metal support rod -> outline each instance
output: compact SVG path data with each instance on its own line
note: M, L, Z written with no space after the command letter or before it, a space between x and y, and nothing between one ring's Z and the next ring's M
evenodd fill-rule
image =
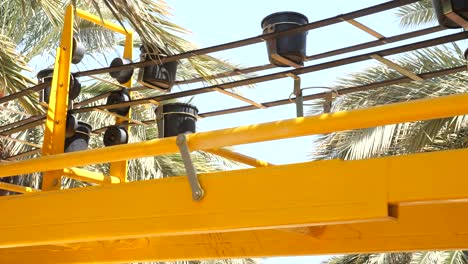
M391 68L408 77L414 80L415 81L421 81L424 79L422 78L416 74L408 70L393 62L392 61L382 57L382 56L375 54L374 55L370 55L370 57L382 63Z
M127 35L129 33L133 31L131 30L126 30L125 28L118 24L114 23L110 21L104 20L100 17L92 14L86 11L80 9L76 9L76 15L81 18L88 21L98 25L115 32L119 33L123 35Z
M237 99L241 101L245 102L254 106L260 109L262 109L267 108L260 103L258 103L252 100L235 93L222 89L215 87L217 88L213 88L218 92L224 94Z
M231 151L225 148L217 148L215 149L211 149L204 151L206 152L214 154L228 159L234 161L238 162L254 167L261 167L274 166L274 164L261 160L256 159L233 151Z
M376 31L365 25L353 19L349 19L351 20L347 20L345 21L352 25L373 36L378 39L385 39L385 36L384 36Z
M65 168L63 171L64 176L74 179L86 182L98 184L112 184L121 183L121 181L119 177L113 176L108 176L101 173L89 171L84 169L76 168Z
M331 112L333 96L333 91L327 93L325 97L325 102L323 104L324 113L329 113Z
M156 112L156 119L158 131L158 138L164 138L164 125L165 125L163 113L163 105L161 104L159 105L157 105Z
M297 75L295 79L294 77L294 91L295 97L296 111L297 117L303 117L304 115L303 96L301 88L301 78L298 76Z
M19 193L27 193L36 192L40 192L41 190L29 187L13 184L2 182L0 182L0 189Z
M191 158L190 151L187 142L186 134L179 134L176 139L176 143L179 149L184 165L188 179L192 192L192 196L193 200L198 201L202 199L204 195L204 191L201 186L199 182L195 167Z

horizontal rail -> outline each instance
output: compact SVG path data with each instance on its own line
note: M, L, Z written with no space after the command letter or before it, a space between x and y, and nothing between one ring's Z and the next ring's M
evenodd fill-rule
M370 108L336 112L332 113L260 124L191 134L187 136L190 150L204 150L228 146L304 136L308 135L329 133L337 131L366 128L391 124L435 119L468 114L468 93L453 95L378 106ZM0 164L0 177L4 177L40 171L48 171L94 164L119 161L179 152L174 137L157 139L141 142L75 152L52 155L28 160L10 162L6 164Z
M76 9L76 14L81 18L88 21L101 26L105 28L121 34L126 35L132 32L134 31L132 30L128 30L123 27L122 26L109 21L104 20L100 17L92 14L86 11L80 9Z
M365 225L386 222L393 227L408 219L395 206L404 207L405 203L420 202L437 207L436 202L450 202L454 205L453 199L468 199L468 177L460 177L459 164L467 159L468 149L455 150L405 155L355 161L330 160L264 167L251 169L201 174L199 178L206 192L204 199L199 202L192 202L186 177L176 177L119 184L33 194L21 197L0 197L0 211L8 213L8 217L0 217L0 248L45 245L68 246L67 254L74 248L67 243L98 241L113 249L113 243L106 244L101 241L109 240L154 237L183 236L208 233L214 233L218 241L227 232L326 225L326 230L340 224ZM466 215L462 213L464 221L459 221L458 230L467 230ZM387 239L400 234L378 229L377 234L387 234ZM346 238L356 237L363 239L353 228L353 235ZM456 218L442 214L440 219ZM419 219L413 222L420 226L424 226ZM131 244L127 244L126 250L132 250ZM319 231L315 240L321 240ZM416 234L428 234L419 230ZM148 240L141 245L148 246ZM226 247L216 244L219 248Z
M274 165L270 163L265 161L256 159L249 156L244 155L224 148L216 148L218 149L213 149L205 150L206 152L220 156L230 160L245 164L254 167L263 167L272 166Z
M269 34L216 46L193 51L186 52L178 55L170 56L159 61L150 61L128 64L122 66L110 67L82 72L74 73L75 77L92 75L92 71L103 71L102 73L121 70L136 67L141 67L182 59L184 56L189 57L208 53L216 51L224 46L228 48L236 48L231 45L237 43L248 45L263 41L269 38L273 38L282 35L313 29L341 22L347 19L352 19L380 12L419 1L417 0L395 0L349 13L311 23L297 28L276 33ZM400 35L357 45L346 48L307 57L306 60L316 59L341 54L366 48L373 47L387 43L398 41L439 31L443 29L442 27L435 27L408 33ZM39 91L45 88L48 84L41 84L25 89L24 91L6 96L0 99L0 103L7 102L21 97L36 91ZM238 74L247 73L274 68L274 65L257 66L242 70L236 70L231 73L220 73L217 78L221 78ZM191 80L185 80L177 82L179 84L197 82L203 80L203 78L196 78ZM253 39L258 42L249 43ZM305 29L312 26L310 29Z
M112 176L108 176L101 173L100 173L78 168L65 168L63 172L65 176L74 179L87 182L98 184L111 184L120 183L120 179L118 177Z
M97 107L106 109L110 109L141 104L150 103L150 100L155 100L159 102L190 96L216 91L216 88L226 89L269 81L278 79L287 78L289 74L300 75L304 74L332 68L362 61L370 60L372 55L388 56L410 51L460 40L468 38L468 32L462 32L422 41L398 47L386 49L341 59L300 68L251 78L222 84L199 88L181 92L156 96L152 97L135 100L129 102L110 105L102 105L70 110L74 113L79 113L92 111Z
M392 85L398 85L414 81L406 76L401 78L393 79L364 85L344 88L339 90L340 95L356 92L366 91ZM201 113L198 115L202 118L222 115L254 110L258 110L257 106L247 105L249 106L244 106L228 109L219 110L210 112ZM418 74L422 79L429 79L466 71L466 66L460 66L456 67ZM261 105L268 108L294 103L295 99L291 98L292 99L285 99L261 103ZM326 92L303 96L304 100L324 99L328 94ZM14 130L16 131L26 129L35 126L43 124L36 122L29 126L29 122L20 128ZM93 133L101 133L108 127L103 127L94 130ZM141 122L147 124L155 124L155 120L146 120ZM129 126L138 125L132 123ZM13 158L18 156L16 154Z
M358 92L367 91L392 85L398 85L412 82L414 80L406 76L401 78L394 79L378 82L372 83L364 85L344 88L338 90L340 95L350 94L351 93ZM466 67L465 65L462 66L418 74L424 80L430 79L466 71ZM247 111L256 110L259 108L249 105L229 109L217 110L218 111L207 112L199 114L203 118L222 115L242 112ZM285 99L260 103L267 108L290 104L295 102L295 97L290 99ZM323 92L310 95L304 95L303 98L304 101L317 99L325 99L328 93Z
M237 48L254 44L278 37L302 32L327 26L342 22L348 20L357 18L384 11L412 3L418 2L420 0L394 0L388 2L348 13L317 21L311 23L286 30L257 36L237 41L227 43L210 47L194 50L163 58L157 61L148 61L133 63L115 67L109 67L79 72L75 73L76 77L105 73L133 68L140 68L156 64L162 64L164 63L206 54L216 52Z
M370 253L451 250L468 248L468 214L468 202L452 202L451 203L423 204L398 207L398 221L379 221L367 223L341 224L322 226L296 227L303 233L282 229L257 230L177 236L150 236L137 238L62 244L7 248L0 249L0 263L17 264L31 263L40 264L57 264L59 259L61 264L130 263L137 261L144 262L162 262L193 259L208 259L316 255L336 255L354 253ZM258 189L251 199L255 200L263 196L267 189ZM417 178L423 182L427 182L423 174ZM312 184L308 192L312 192L317 184ZM284 212L277 210L278 214L271 218L276 218ZM411 178L415 177L403 170L404 174ZM128 229L136 227L128 225L122 228ZM154 208L154 204L148 203L148 208ZM414 188L419 188L419 185L409 185ZM369 182L363 182L363 186L368 186ZM407 182L402 182L402 186L407 186ZM373 176L375 177L382 171L378 171ZM287 179L286 184L293 183ZM454 179L455 184L460 179ZM285 194L280 189L279 194ZM447 174L442 171L441 175Z
M400 41L422 36L445 30L445 28L438 26L428 28L424 29L384 38L350 46L348 47L338 49L321 53L307 56L304 61L307 61L321 59L344 54L361 50L379 46ZM272 64L268 64L264 65L246 68L240 69L236 69L232 71L217 74L206 77L206 79L212 79L222 78L234 76L256 72L275 68L276 66ZM186 84L198 82L205 80L203 77L198 77L193 79L176 81L176 84Z
M2 182L0 182L0 189L24 194L25 193L38 192L42 191L41 190L30 187L23 186L19 185Z

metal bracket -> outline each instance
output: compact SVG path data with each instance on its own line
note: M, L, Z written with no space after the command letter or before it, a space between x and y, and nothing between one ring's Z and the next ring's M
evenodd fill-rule
M157 104L156 113L156 117L158 132L158 138L163 138L164 136L164 125L163 112L163 108L162 104L158 105Z
M190 151L187 142L186 134L179 134L176 139L176 143L178 147L181 154L189 182L192 192L192 196L193 200L198 201L202 199L204 195L204 191L201 186L194 166L190 155Z
M333 94L334 93L330 92L325 95L325 102L323 104L323 112L326 113L330 113L331 111L332 106Z
M301 87L301 81L300 77L294 79L294 93L296 97L295 104L296 102L296 109L297 117L302 117L304 116L303 97Z
M300 76L296 75L292 73L288 73L287 76L293 78L294 82L293 94L295 95L295 101L294 99L296 106L296 111L297 117L302 117L304 116L303 103L303 96L301 86L301 80Z

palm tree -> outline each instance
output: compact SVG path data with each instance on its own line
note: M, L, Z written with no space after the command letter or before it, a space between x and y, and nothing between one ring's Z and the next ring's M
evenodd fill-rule
M34 59L53 63L54 51L60 38L63 13L69 1L60 0L40 1L11 1L0 2L0 17L2 21L0 29L0 95L12 94L37 83L32 77L37 70L33 71L28 66ZM80 8L97 13L104 18L117 21L123 25L129 25L138 33L136 43L164 50L168 54L181 53L196 47L181 37L187 31L169 21L169 8L165 3L145 0L121 1L95 1L71 1ZM103 53L109 55L121 41L118 36L103 28L78 18L75 30L77 35L86 45L88 54L97 61L92 64L100 63ZM142 175L154 177L165 175L183 175L183 168L177 155L131 161L129 178L133 180L143 179ZM239 66L208 56L201 56L181 62L178 76L184 79L210 75L234 69ZM18 100L19 104L9 101L7 108L32 115L44 112L37 102L37 94ZM201 171L219 170L222 166L233 164L204 153L196 153L193 158ZM107 83L88 83L87 87L83 87L79 101L117 88ZM131 131L135 141L156 138L157 132L154 127L133 127ZM109 124L103 117L104 113L82 114L79 119L90 122L95 129ZM154 107L134 107L133 118L139 120L154 119ZM12 122L24 119L21 115L4 114L8 115L2 121ZM40 129L31 129L13 136L20 137L40 132ZM10 156L31 149L26 146L9 151ZM155 95L156 91L150 89L140 92L135 96L146 96ZM96 137L92 139L92 146L102 146L101 140ZM37 137L35 143L40 144L41 138ZM103 104L103 99L93 104ZM99 168L106 171L106 165ZM51 65L40 65L44 68Z
M82 1L54 0L40 1L6 0L0 2L0 97L17 92L36 84L34 73L53 64L54 52L60 38L62 21L65 8L70 2L80 8L98 14L103 18L113 20L123 25L129 26L136 31L138 45L143 44L151 48L161 50L167 54L181 53L196 48L193 44L183 39L186 30L170 22L168 18L170 14L168 5L162 1L142 0L100 0ZM109 55L122 41L117 35L91 23L77 19L75 26L75 32L87 48L87 53L96 61L78 67L93 67L103 59L102 54ZM129 180L139 180L185 174L180 155L169 155L160 157L132 160L129 167ZM180 62L178 77L186 79L202 76L207 76L231 70L239 66L206 55L192 58ZM30 116L45 113L38 103L37 93L15 101L11 101L1 106L0 117L0 126L24 119ZM40 145L42 140L43 128L38 127L13 134L13 139L0 137L0 157L4 163L5 158L33 149L34 147L22 144L21 140ZM219 170L225 166L234 164L227 161L201 152L193 154L194 162L198 170L203 171ZM86 99L107 91L116 90L115 86L104 83L86 82L78 101ZM31 174L0 179L8 182L37 188L40 184L40 174ZM136 141L156 138L157 130L153 125L146 127L131 127L132 141ZM95 129L109 124L108 118L103 118L103 113L94 112L79 115L77 119L90 122ZM139 106L133 108L132 117L137 120L154 119L154 107ZM255 263L251 258L246 260L225 260L211 261L206 263ZM85 186L86 183L65 179L64 188ZM103 142L100 137L92 136L90 146L101 147ZM155 95L156 90L139 91L135 96L146 96ZM108 164L90 167L89 169L105 172L108 170ZM34 65L38 58L41 60L41 68L32 70L29 65ZM0 195L9 195L14 193L2 191ZM103 104L102 100L92 104Z
M468 147L468 115L442 119L391 125L359 130L339 132L319 137L316 142L318 146L314 153L314 158L321 159L328 159L337 158L350 160L402 154ZM334 110L347 110L405 101L428 97L433 97L468 92L467 74L464 72L420 82L413 82L401 85L394 85L374 90L346 95L339 98L334 104ZM330 264L354 264L431 263L443 264L448 263L468 263L468 252L462 251L443 251L437 252L398 253L350 255L334 257L324 262ZM461 49L457 44L453 44L416 51L401 56L395 61L400 65L416 73L420 73L438 69L466 65L466 60ZM435 23L435 18L430 0L424 0L401 8L395 13L400 19L400 25L405 28L414 27ZM365 84L400 77L400 74L382 65L369 68L362 72L355 73L339 80L338 89L345 87Z

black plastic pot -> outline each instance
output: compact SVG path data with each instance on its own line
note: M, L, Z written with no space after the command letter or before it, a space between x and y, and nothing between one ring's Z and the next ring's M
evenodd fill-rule
M131 68L130 69L112 72L109 73L112 78L114 78L121 84L127 83L131 78L135 69ZM131 63L132 61L127 59L117 58L116 58L111 62L110 67L120 66Z
M178 63L177 61L173 61L158 65L151 65L144 68L140 70L139 81L146 85L151 86L165 90L170 90L175 83ZM141 49L141 61L145 61L150 60L158 61L166 56L165 54L161 54L147 53L142 45Z
M117 145L124 144L128 143L128 132L126 128L119 126L111 126L106 129L106 130L104 134L103 141L104 145L107 146L112 146Z
M65 153L70 152L79 151L88 149L89 140L90 138L90 134L92 130L92 127L88 124L84 122L78 120L78 124L74 135L65 139L65 144L64 151Z
M78 79L71 75L70 78L69 99L69 100L73 100L77 98L79 95L81 91L81 84ZM52 68L50 69L41 70L37 75L37 76L39 83L50 83L52 80L54 68L53 70ZM50 99L50 93L51 89L50 85L49 85L39 92L39 98L40 102L44 102L49 103Z
M124 90L115 91L111 92L107 99L106 105L110 105L115 104L127 102L131 101L130 95L129 94L127 90L123 89ZM130 105L126 107L114 108L108 109L108 111L113 112L120 115L125 116L127 115L130 109Z
M49 68L39 71L37 74L37 78L39 83L50 83L52 80L54 68ZM39 94L39 101L48 103L49 102L50 94L50 86L49 86L40 91Z
M75 133L77 129L78 125L78 122L74 115L67 113L66 126L66 131L65 136L68 137L72 137Z
M271 55L273 54L277 54L288 59L296 64L303 65L306 54L306 47L307 31L287 35L266 41L267 49L270 62L275 65L281 67L289 67L287 65L275 60ZM282 31L297 27L308 23L308 18L300 13L292 12L279 12L270 15L264 18L261 23L264 35L265 34Z
M167 137L177 136L178 134L189 133L196 133L196 124L198 109L194 106L190 104L180 103L172 103L163 105L163 112L164 132L162 136Z
M85 48L83 44L75 37L73 37L73 44L72 57L72 61L70 61L74 64L78 64L83 59L85 52Z
M445 12L454 12L454 13L468 21L468 1L464 0L432 0L433 6L438 20L440 25L449 28L461 28L461 26L456 23L446 16Z
M81 84L77 78L73 76L72 77L70 83L69 96L69 100L74 100L78 97L81 92L81 88L82 88Z

